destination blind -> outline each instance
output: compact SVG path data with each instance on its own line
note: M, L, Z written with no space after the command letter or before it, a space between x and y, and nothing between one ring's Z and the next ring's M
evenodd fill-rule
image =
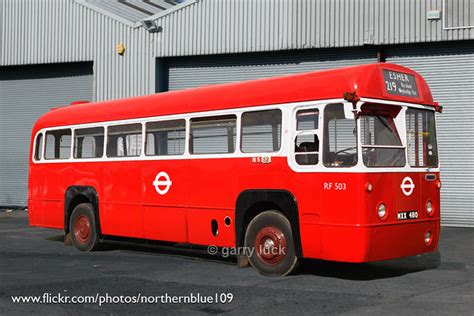
M389 94L394 95L412 97L418 97L419 95L415 76L413 75L384 69L383 72L384 79L386 92Z

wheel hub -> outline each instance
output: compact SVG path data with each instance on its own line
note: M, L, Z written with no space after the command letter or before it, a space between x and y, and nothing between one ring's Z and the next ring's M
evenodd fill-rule
M87 243L90 237L91 230L91 226L90 221L88 217L84 215L80 215L76 220L73 226L74 230L74 234L77 240L82 243Z
M267 264L274 265L280 262L285 258L286 254L286 238L283 232L278 228L272 226L268 226L261 229L257 234L255 241L255 250L257 255L263 262Z

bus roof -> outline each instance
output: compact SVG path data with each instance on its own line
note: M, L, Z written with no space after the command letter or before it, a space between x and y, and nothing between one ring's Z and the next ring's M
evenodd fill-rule
M91 103L84 103L62 107L49 112L44 115L37 121L34 130L49 127L156 116L216 110L283 103L342 98L345 92L356 92L359 97L414 103L435 106L430 90L425 81L419 74L412 70L398 65L387 63L377 63L320 71L233 83L213 85L197 88L155 94L138 97ZM385 70L409 75L411 82L415 81L419 96L412 97L387 93Z

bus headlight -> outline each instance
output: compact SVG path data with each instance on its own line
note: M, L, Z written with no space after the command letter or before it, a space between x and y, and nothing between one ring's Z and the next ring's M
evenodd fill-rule
M377 210L379 218L383 220L386 218L387 212L385 204L381 203L378 206Z
M433 213L433 206L431 201L429 199L426 204L426 213L427 211L428 215L432 215Z

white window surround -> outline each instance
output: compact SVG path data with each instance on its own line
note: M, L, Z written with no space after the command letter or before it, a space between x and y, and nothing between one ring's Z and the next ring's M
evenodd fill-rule
M254 106L242 108L208 111L183 114L141 118L72 125L58 126L39 130L34 137L33 149L36 149L36 142L38 134L43 134L43 139L46 131L58 130L68 128L72 129L72 137L74 141L74 131L79 128L104 127L106 136L108 126L136 123L142 124L142 141L145 145L146 135L145 123L181 119L186 120L185 153L181 155L153 156L146 156L143 145L140 156L132 157L109 158L105 156L107 139L104 140L104 156L100 158L72 159L74 144L71 144L71 154L69 159L45 160L43 156L41 160L35 160L34 151L30 154L33 164L70 163L101 162L134 161L164 160L199 159L218 159L264 157L286 157L290 168L296 172L334 172L359 173L366 172L370 173L385 172L438 172L439 168L413 167L408 166L408 162L404 167L386 167L368 168L363 165L361 150L358 150L358 163L351 167L324 167L320 158L317 165L298 165L294 160L294 138L297 134L295 116L297 110L306 109L313 107L320 108L319 129L315 130L321 144L322 140L322 127L324 123L323 113L325 105L335 103L348 103L343 99L332 99L260 106ZM195 118L200 118L217 116L233 114L237 116L236 133L236 147L234 153L218 154L189 154L189 141L190 119ZM282 110L281 147L277 152L245 153L241 151L241 117L243 112L278 109ZM399 129L399 133L403 146L406 146L406 137L404 115L407 107L435 110L432 106L367 98L363 98L355 106L359 111L363 103L368 102L402 106L402 110L395 120ZM360 141L360 126L357 122L357 137ZM45 141L43 143L42 153L44 153Z

